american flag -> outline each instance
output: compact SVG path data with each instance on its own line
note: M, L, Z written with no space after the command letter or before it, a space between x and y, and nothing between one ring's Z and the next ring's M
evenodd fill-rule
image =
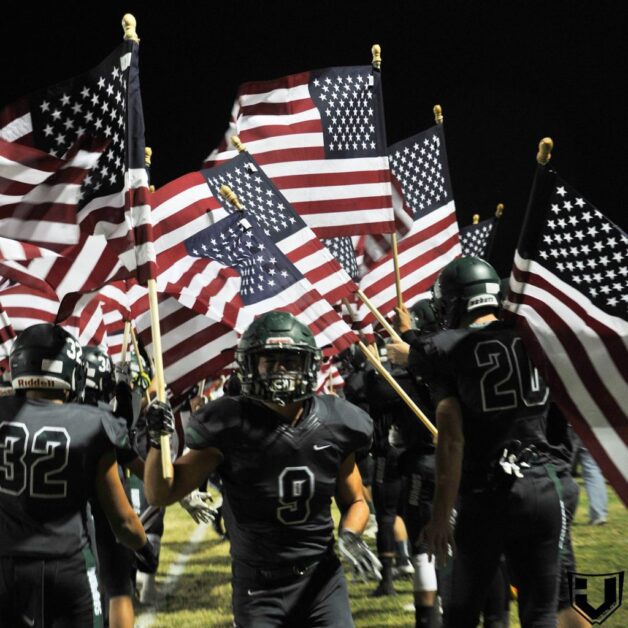
M5 382L9 380L7 374L10 370L10 353L16 334L12 326L10 319L0 304L0 380Z
M241 153L228 162L212 169L186 175L157 190L152 198L155 227L155 242L161 269L167 269L168 280L180 284L197 273L200 264L198 260L190 258L182 244L184 240L234 212L235 208L220 194L220 187L227 184L238 197L246 215L251 215L282 252L328 301L335 302L351 294L357 287L336 260L247 153ZM195 289L202 290L197 276L195 285L187 288L188 295ZM161 291L166 291L164 283L166 272L158 281ZM183 303L193 308L191 301Z
M322 362L317 377L317 381L315 389L315 394L324 394L337 393L345 387L345 381L337 367L330 358Z
M404 303L409 306L427 295L438 273L447 263L461 254L459 235L442 125L437 125L389 148L392 172L403 194L404 202L413 213L414 221L409 231L398 243L398 260L401 279L401 287ZM396 302L396 289L392 252L377 261L360 282L361 289L382 314L387 315L393 312ZM372 316L365 306L361 306L357 318L362 321L372 321Z
M95 140L89 136L80 136L68 152L67 159L58 158L39 149L0 139L0 227L3 237L23 244L24 250L15 247L10 251L3 248L2 259L31 259L47 251L62 253L79 242L79 227L77 217L78 206L81 201L81 188L86 178L101 156L109 141Z
M514 260L506 309L513 313L521 334L533 359L547 381L553 396L624 502L628 505L628 386L626 365L628 361L628 239L625 232L611 222L580 194L548 168L540 166L537 171L533 195L530 200L523 230Z
M390 175L386 146L381 77L371 66L331 68L292 75L270 81L245 83L240 87L233 109L229 128L221 145L207 158L206 165L220 163L234 156L230 140L236 134L282 193L319 237L333 237L367 233L391 233L394 229Z
M496 220L494 217L483 221L466 226L460 232L460 238L463 256L472 256L481 258L487 260L489 259L493 233L496 225Z
M311 329L320 347L332 345L340 352L358 339L355 335L309 281L282 252L269 235L268 226L259 225L255 217L244 212L237 212L226 217L187 239L184 244L189 257L205 259L209 261L203 272L219 280L219 289L214 288L215 281L209 285L210 290L201 294L202 306L200 312L243 333L256 316L272 310L281 310L290 312ZM182 303L186 298L177 288L174 294Z
M100 64L83 75L41 90L10 105L0 112L0 138L6 142L37 148L53 157L66 158L78 139L87 133L108 145L95 166L83 180L79 193L80 200L77 218L80 229L80 239L73 259L88 250L81 263L93 269L102 264L109 266L109 275L136 273L142 281L154 274L155 255L152 246L152 229L149 205L147 201L148 183L144 163L144 125L139 85L138 44L126 40ZM84 289L80 278L75 284L75 290ZM108 241L96 245L94 238ZM93 240L85 242L90 235Z
M169 388L175 397L179 397L203 379L217 376L228 366L234 362L234 354L239 338L237 333L225 325L211 320L184 307L175 299L166 295L159 295L159 310L164 376ZM150 313L146 311L135 319L140 338L150 356L154 355L151 330Z
M346 236L336 238L322 239L322 243L331 253L354 282L359 282L360 275L354 247L351 237Z

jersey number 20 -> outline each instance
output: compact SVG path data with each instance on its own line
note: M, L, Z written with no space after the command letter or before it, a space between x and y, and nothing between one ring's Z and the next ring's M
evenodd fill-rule
M486 367L481 378L481 392L483 411L488 412L509 409L518 407L521 401L527 407L542 405L546 402L549 392L537 370L533 367L523 349L521 338L514 338L510 347L496 339L479 342L475 348L476 365L480 367Z
M67 493L67 481L58 475L68 466L70 437L66 429L59 427L43 427L34 434L31 441L28 428L22 422L1 422L0 427L0 492L20 496L28 486L30 496L38 498L64 498ZM25 461L29 447L30 440L30 464Z

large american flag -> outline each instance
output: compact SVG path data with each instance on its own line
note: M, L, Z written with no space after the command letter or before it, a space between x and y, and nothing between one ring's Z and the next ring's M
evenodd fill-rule
M288 311L310 327L320 347L332 345L340 352L358 340L356 336L310 282L282 252L269 235L266 227L259 224L252 213L238 212L226 217L187 239L184 244L189 257L207 260L207 264L201 272L217 279L206 290L199 295L202 306L198 311L243 333L256 316L272 310ZM186 298L176 287L174 294L182 303ZM198 297L193 307L198 308Z
M580 194L547 167L539 167L522 234L514 260L506 309L513 314L532 357L548 383L554 399L568 418L624 502L628 504L628 329L628 239L625 232L611 222Z
M155 224L155 244L158 252L160 269L164 269L158 283L161 290L166 292L165 281L181 285L188 281L186 289L190 296L194 290L206 290L198 275L200 261L189 257L183 243L186 239L236 211L233 205L221 195L220 189L225 184L238 196L246 215L253 216L264 232L282 252L328 301L335 302L351 294L358 288L332 255L247 153L241 153L228 162L214 168L186 175L157 190L151 199ZM189 300L185 305L192 308Z
M107 266L107 276L136 273L142 281L154 274L155 253L152 244L152 231L150 209L147 199L148 187L147 175L144 165L144 125L139 84L138 45L131 41L125 41L100 64L83 75L41 90L10 105L0 112L0 140L39 149L54 157L67 158L78 138L88 134L106 143L107 147L95 166L84 179L79 192L80 200L77 217L80 230L79 242L72 258L83 256L80 265L85 269ZM80 273L74 285L77 291L95 283ZM42 273L55 273L54 269L41 268Z
M383 105L380 75L369 66L331 68L292 75L270 81L245 83L240 87L233 109L229 128L221 145L209 155L205 165L213 165L233 157L236 153L230 143L231 136L237 135L263 169L307 223L321 237L332 237L366 233L391 233L394 228L389 166L387 157Z
M403 194L404 202L413 213L414 221L409 231L398 243L398 257L403 301L408 307L427 295L439 272L447 263L461 254L459 235L442 125L436 125L428 130L390 147L390 161L393 174ZM387 315L392 313L396 304L395 276L392 253L388 253L377 262L361 280L360 287L382 314ZM357 316L359 320L372 322L372 316L365 306L361 306Z
M491 248L492 238L496 225L496 218L494 217L477 223L473 223L461 229L460 234L461 247L463 256L473 256L488 260L490 256Z
M2 259L31 259L49 250L62 253L78 243L80 233L77 216L78 206L81 201L82 185L92 169L96 164L109 140L103 141L95 140L89 136L81 136L69 150L66 159L59 158L39 149L0 139L0 230L3 237L24 245L22 251L16 246L11 252L3 248Z

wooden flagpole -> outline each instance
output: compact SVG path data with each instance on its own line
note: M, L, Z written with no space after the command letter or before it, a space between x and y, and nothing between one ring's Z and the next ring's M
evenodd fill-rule
M131 326L131 321L125 321L124 324L123 338L122 345L121 358L120 360L122 364L125 364L126 362L128 347L129 338Z
M389 384L419 419L430 432L435 439L438 433L436 428L426 416L385 368L378 359L374 357L372 353L366 345L360 340L358 345L364 355L377 371Z
M165 382L162 353L158 305L156 279L148 279L147 284L149 300L151 323L151 331L153 343L153 351L155 366L155 377L157 389L157 397L159 401L166 402ZM167 479L173 478L173 471L170 453L170 436L161 436L160 440L162 469L163 477ZM124 39L129 39L139 44L140 40L136 32L136 18L130 14L124 14L122 21L122 25L124 32ZM148 160L149 167L152 151L145 151L145 156Z
M403 342L400 336L371 302L361 289L355 292L360 299L367 307L375 317L388 333L392 339L398 342Z

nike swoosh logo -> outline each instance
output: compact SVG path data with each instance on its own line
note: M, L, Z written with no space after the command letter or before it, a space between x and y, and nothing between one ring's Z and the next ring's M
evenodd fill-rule
M327 448L332 446L330 445L332 444L327 444L325 445L314 445L313 448L316 451L322 450Z
M22 618L27 625L29 626L33 626L35 625L35 621L34 618L30 618L27 616L23 614L22 617Z
M263 594L269 592L266 590L253 590L249 589L248 588L247 593L250 596L254 596Z

